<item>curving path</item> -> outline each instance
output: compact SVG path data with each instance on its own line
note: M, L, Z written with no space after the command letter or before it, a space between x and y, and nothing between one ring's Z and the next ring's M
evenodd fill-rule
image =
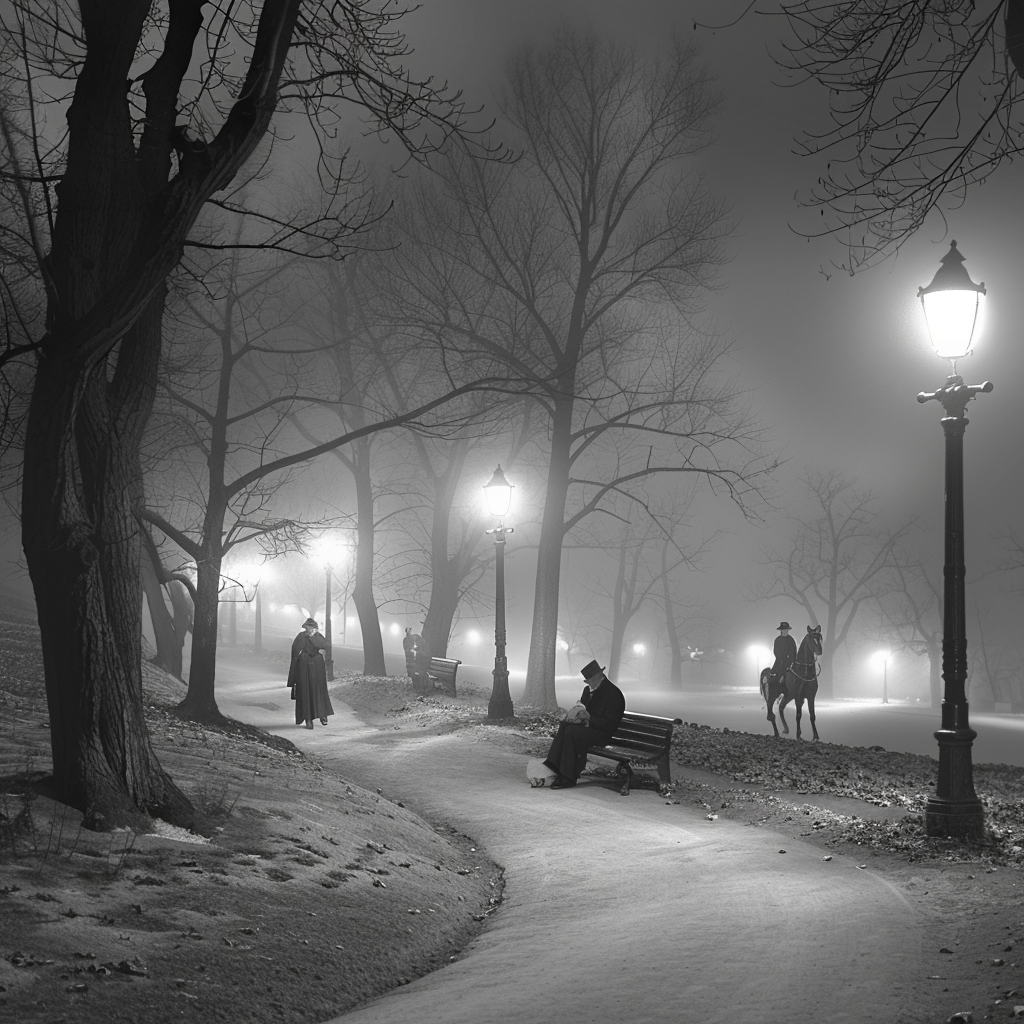
M289 724L290 706L279 679L258 679L229 664L218 667L218 702L225 713L284 736L332 765L346 778L404 804L427 819L446 822L479 840L505 871L504 905L458 962L335 1019L344 1024L644 1024L669 1020L755 1024L811 1024L895 1020L910 1000L905 983L920 969L925 922L894 886L842 854L825 863L820 849L765 829L706 819L700 806L668 805L651 790L638 790L625 799L605 784L582 784L574 790L531 789L525 780L525 758L457 733L439 736L368 728L343 704L327 728L308 731Z

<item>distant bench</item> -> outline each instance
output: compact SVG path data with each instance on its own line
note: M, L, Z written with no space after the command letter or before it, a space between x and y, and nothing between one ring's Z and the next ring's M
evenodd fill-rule
M458 667L462 664L461 660L442 658L431 656L428 672L428 677L434 688L440 690L451 697L456 695L456 676Z
M659 780L659 792L666 795L671 783L669 755L674 726L682 724L682 720L629 712L625 712L621 723L607 745L589 747L587 755L605 758L617 762L616 774L624 779L620 792L624 797L629 794L634 770L657 772Z

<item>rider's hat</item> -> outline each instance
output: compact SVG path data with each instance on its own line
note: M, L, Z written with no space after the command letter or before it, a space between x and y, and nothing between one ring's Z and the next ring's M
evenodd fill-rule
M782 629L788 630L792 628L787 621L783 620L777 628L779 630L784 630Z

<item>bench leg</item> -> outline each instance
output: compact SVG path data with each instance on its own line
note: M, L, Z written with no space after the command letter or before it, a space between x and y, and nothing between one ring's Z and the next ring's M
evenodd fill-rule
M623 783L620 789L620 795L625 796L629 795L633 774L629 765L624 763L619 763L616 772L617 776L623 777Z
M657 763L657 769L659 780L659 793L663 796L668 795L671 791L671 778L670 765L668 755Z

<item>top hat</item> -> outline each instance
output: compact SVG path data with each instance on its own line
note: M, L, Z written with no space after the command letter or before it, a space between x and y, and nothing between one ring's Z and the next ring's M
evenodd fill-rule
M307 618L303 624L302 623L303 628L309 626L313 626L314 628L318 628L318 624L315 619L311 618Z
M585 680L589 680L592 676L604 672L604 667L600 666L596 660L592 660L580 671Z
M788 630L792 628L787 621L783 620L777 628L779 630L784 630L782 629Z

